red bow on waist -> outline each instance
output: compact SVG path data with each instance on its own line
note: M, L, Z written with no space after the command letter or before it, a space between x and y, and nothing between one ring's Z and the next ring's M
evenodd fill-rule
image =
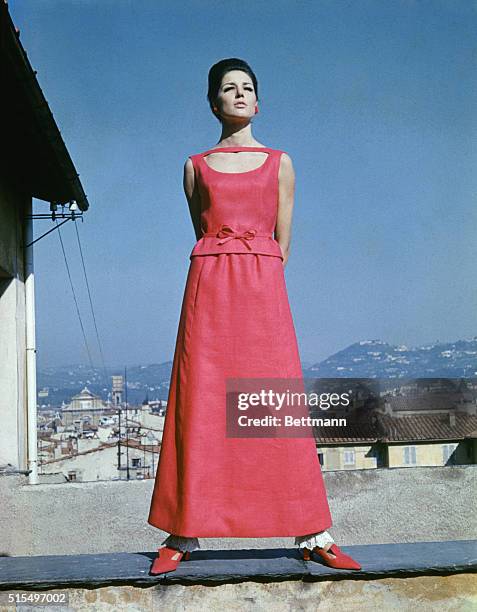
M237 239L241 240L244 245L250 250L253 249L248 242L254 238L257 232L257 229L251 229L241 232L241 233L234 230L229 226L223 225L219 231L217 232L216 236L223 239L218 241L217 244L223 244L233 239Z

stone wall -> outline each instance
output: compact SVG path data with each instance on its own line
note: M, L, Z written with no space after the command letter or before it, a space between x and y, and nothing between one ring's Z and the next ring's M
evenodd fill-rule
M27 485L27 478L21 475L0 475L0 532L2 536L0 554L29 555L74 554L123 551L155 551L166 534L146 523L154 481L105 481L78 483ZM331 531L338 543L346 545L477 539L477 517L471 501L477 497L477 466L455 466L449 467L385 469L324 473L334 525ZM208 538L199 540L203 549L215 549L293 547L293 538L246 539L242 538Z
M326 612L349 611L403 610L422 611L454 611L475 610L477 605L477 583L475 574L457 574L446 576L421 576L409 578L389 578L373 580L340 580L316 582L290 581L264 583L248 582L216 586L188 585L158 585L147 589L130 586L108 587L93 589L68 589L69 610L141 610L148 611L157 610L199 612L207 611L250 612L260 610L272 610L276 612L288 612L295 610Z

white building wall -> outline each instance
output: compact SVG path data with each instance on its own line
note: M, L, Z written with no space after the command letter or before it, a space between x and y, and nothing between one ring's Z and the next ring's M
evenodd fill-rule
M10 464L17 469L27 469L27 460L26 351L24 269L22 237L23 233L24 213L26 201L3 184L0 184L0 417L1 421L0 434L0 465Z
M89 482L99 480L126 479L127 477L125 468L126 464L126 448L121 445L121 459L122 471L118 470L118 446L110 446L112 447L97 450L93 452L80 455L75 455L61 459L40 466L40 474L54 474L61 473L67 478L69 472L76 472L76 477L78 481ZM152 466L152 460L157 467L158 459L158 455L152 457L150 452L143 453L143 450L129 447L130 479L136 480L138 474L142 475L143 471L142 467L135 468L131 465L133 459L140 459L141 466L143 465L145 456L146 465ZM152 469L150 475L152 478Z

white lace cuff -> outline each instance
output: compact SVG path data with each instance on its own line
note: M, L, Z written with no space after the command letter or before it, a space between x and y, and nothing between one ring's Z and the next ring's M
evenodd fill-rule
M198 538L182 537L171 534L161 543L167 546L178 550L182 552L186 552L187 551L192 552L193 550L200 549L200 546Z
M334 541L330 534L326 531L325 531L314 534L310 534L302 536L297 536L295 539L295 543L301 548L305 547L311 550L315 547L323 548L329 543L334 543Z
M334 543L332 536L327 531L319 532L318 533L295 537L295 544L301 548L305 547L311 550L315 547L324 548L329 543ZM181 551L182 553L187 551L191 552L200 548L200 544L198 538L183 537L170 534L162 543L162 544Z

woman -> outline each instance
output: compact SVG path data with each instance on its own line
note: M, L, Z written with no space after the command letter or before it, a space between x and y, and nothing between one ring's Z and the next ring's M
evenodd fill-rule
M208 151L190 156L184 166L184 188L197 240L192 251L177 336L161 450L148 522L169 533L152 566L151 575L174 570L182 558L188 559L191 551L200 548L198 537L267 537L294 536L305 560L312 560L312 551L329 566L360 570L359 564L339 550L326 530L332 525L314 439L310 437L294 438L227 437L225 397L227 378L303 378L296 338L283 272L289 256L295 179L292 161L285 152L261 145L252 135L252 118L258 111L258 84L254 72L244 60L232 58L217 62L209 71L208 103L223 127L219 143Z

